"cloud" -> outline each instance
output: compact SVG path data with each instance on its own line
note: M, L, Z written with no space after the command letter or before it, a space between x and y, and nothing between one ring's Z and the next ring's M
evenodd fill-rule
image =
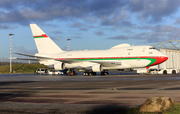
M0 29L9 29L18 28L15 26L4 25L0 25Z
M112 14L112 12L116 11L120 7L124 5L124 1L122 0L105 0L107 1L101 0L92 0L88 2L86 3L88 3L88 7L87 8L89 12L90 12L97 17L101 17L107 15L105 16L110 15Z
M71 27L75 28L79 28L84 26L86 25L80 22L76 22L72 24Z
M88 29L86 28L82 28L78 30L84 31L88 31Z
M120 0L106 0L106 2L103 1L105 0L90 0L86 1L78 0L74 1L68 0L60 0L62 1L56 0L51 1L47 0L42 0L44 1L38 0L28 0L24 1L20 0L7 0L2 2L0 2L0 22L3 23L14 23L25 24L33 22L40 22L44 21L45 22L47 21L56 19L65 20L82 19L87 20L87 17L93 17L93 21L92 19L88 19L89 22L94 22L98 19L100 19L104 16L109 16L113 14L121 6L123 6L124 2ZM121 11L120 16L118 14L114 15L113 19L117 19L122 18L122 15L126 15L126 11Z
M154 26L149 25L146 25L142 26L138 26L137 29L144 30L153 30L154 28Z
M171 25L157 25L153 27L152 31L157 32L171 33L173 33L180 32L180 28L175 27Z
M53 31L54 34L63 34L63 32L61 31Z
M93 33L99 36L103 35L104 33L101 31L98 31L96 32Z
M123 25L122 21L126 21L127 23L131 17L134 13L139 20L143 20L154 23L161 22L164 17L167 17L173 15L178 9L180 4L180 0L124 0L105 0L107 1L101 0L73 0L75 1L69 0L52 0L54 1L46 0L28 0L24 1L20 0L7 0L5 1L0 1L0 22L3 23L11 23L13 22L21 24L25 24L33 22L40 22L44 21L45 22L47 21L56 19L57 20L64 20L64 21L68 20L81 19L82 21L86 21L90 23L94 23L92 22L98 23L98 21L100 21L100 25L107 26L113 26L119 24ZM77 25L72 25L75 26L79 26ZM129 25L131 25L130 22Z
M161 22L164 17L166 17L170 16L175 13L178 9L180 4L180 0L128 0L127 3L128 8L131 12L136 13L139 18L139 19L148 20L149 22L158 23L156 22Z
M106 15L101 17L101 21L102 19L101 24L101 25L108 26L114 25L122 23L123 20L123 22L127 22L126 19L127 21L130 17L130 16L127 12L127 11L123 9L119 12L117 12L113 14L113 12L110 16Z
M176 19L177 20L173 23L176 24L180 24L180 18Z
M20 46L14 46L14 48L15 52L19 53L18 52L25 54L33 55L38 52L36 51L38 50L28 50L24 48L26 47Z
M127 27L131 27L136 24L133 24L129 21L122 21L121 24L121 26Z
M70 39L82 39L82 37L78 36L74 37L70 37Z
M51 36L49 37L53 40L57 40L55 41L60 40L62 39L62 38L58 36Z
M168 39L172 39L173 34L164 32L141 32L139 33L132 33L131 36L125 35L120 35L112 37L107 38L109 39L118 40L134 40L138 43L153 43L167 41ZM172 34L169 36L168 38L168 34ZM174 36L178 36L176 35L174 34ZM130 30L125 30L128 31Z
M128 36L120 35L118 36L110 37L107 39L120 40L126 40L130 38Z

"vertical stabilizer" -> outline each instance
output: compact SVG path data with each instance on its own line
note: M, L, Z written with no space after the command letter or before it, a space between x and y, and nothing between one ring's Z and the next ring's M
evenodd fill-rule
M37 48L39 53L46 53L44 54L53 53L58 53L63 52L48 36L35 24L30 24L30 27L35 41L36 45Z

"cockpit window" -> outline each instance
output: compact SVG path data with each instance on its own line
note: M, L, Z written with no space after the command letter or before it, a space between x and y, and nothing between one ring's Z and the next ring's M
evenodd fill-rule
M155 47L151 47L148 49L157 49Z

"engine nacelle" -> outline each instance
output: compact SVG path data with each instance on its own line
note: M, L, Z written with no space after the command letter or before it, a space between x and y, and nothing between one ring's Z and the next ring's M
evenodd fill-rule
M58 62L54 64L54 69L57 70L64 70L65 68L65 64L62 62Z
M92 66L92 71L95 72L99 72L103 71L103 66L100 64L96 64Z
M134 70L130 68L128 69L124 69L125 72L133 71Z

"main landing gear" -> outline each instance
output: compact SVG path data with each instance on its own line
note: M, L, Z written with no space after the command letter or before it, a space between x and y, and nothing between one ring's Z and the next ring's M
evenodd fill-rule
M109 75L109 74L107 70L103 70L105 71L101 72L101 75Z
M96 72L85 72L84 71L83 76L92 76L96 75Z
M83 76L95 76L96 74L96 72L92 72L91 70L91 72L87 71L83 73ZM108 71L106 70L103 71L99 74L104 75L109 75Z

